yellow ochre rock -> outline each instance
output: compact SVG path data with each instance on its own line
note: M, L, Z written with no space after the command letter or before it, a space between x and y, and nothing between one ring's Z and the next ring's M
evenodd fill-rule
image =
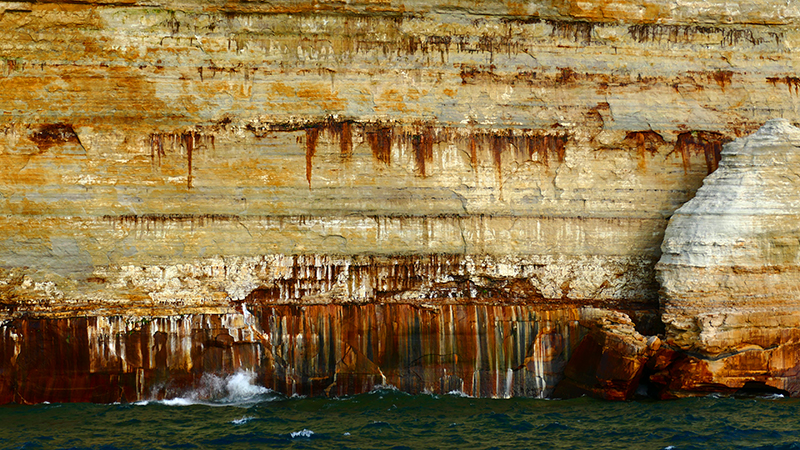
M311 1L78 0L69 2L0 1L0 366L0 401L110 400L121 391L130 400L169 380L185 385L204 371L257 370L261 384L286 391L352 393L367 390L404 364L403 386L411 391L467 388L472 396L551 395L577 343L592 330L598 348L624 341L637 358L613 398L631 396L650 348L641 340L661 332L656 265L668 219L720 165L722 145L753 132L774 116L797 122L800 82L793 69L798 63L800 6L782 1L530 1L395 0ZM746 328L740 315L708 316L705 310L665 303L668 351L729 352L728 340L699 330ZM49 376L72 380L62 396L15 384L32 374L45 386ZM782 235L774 248L758 247L776 261L790 261L791 238ZM632 319L629 327L586 327L588 317L624 317ZM66 366L53 366L38 353L44 347L64 356ZM284 358L282 342L306 344L296 359ZM434 336L469 336L470 347L436 341ZM377 336L410 350L398 360L395 347L370 343ZM446 363L423 358L423 349L449 355ZM382 315L389 305L404 318L396 325ZM324 357L338 359L304 371L299 366ZM743 277L762 277L749 266L736 263ZM771 338L747 340L748 345L768 346ZM335 387L332 381L352 376L350 385ZM508 342L509 348L488 348L486 342ZM85 381L105 379L96 390Z

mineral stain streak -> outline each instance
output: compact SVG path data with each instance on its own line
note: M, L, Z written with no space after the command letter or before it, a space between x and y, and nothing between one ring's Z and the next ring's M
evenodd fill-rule
M370 304L359 305L272 306L246 302L239 305L240 312L217 315L133 319L120 316L54 319L24 318L6 322L0 329L4 346L0 347L0 369L4 375L0 387L0 403L80 402L110 402L172 397L199 381L203 373L232 373L238 370L253 370L259 384L287 395L320 395L341 396L365 392L379 385L391 385L410 393L433 392L442 394L455 391L479 397L547 396L560 379L564 364L586 331L578 325L576 310L541 311L527 306L452 305L433 307Z
M787 76L781 77L767 77L767 82L776 87L778 83L785 84L790 94L798 95L800 92L800 77L791 76Z
M500 175L503 164L503 154L508 151L513 152L513 159L518 162L533 161L547 166L552 162L563 164L570 139L569 132L555 132L548 130L511 129L503 131L470 130L465 133L459 129L427 125L401 126L390 126L377 123L359 123L326 120L316 124L308 124L303 127L305 138L306 181L311 185L313 162L321 131L339 143L341 159L345 161L352 157L354 133L367 142L375 159L380 162L389 165L393 146L403 144L411 148L417 173L422 177L430 174L429 165L434 156L434 144L441 141L456 142L465 146L473 168L479 167L479 148L488 148L492 164ZM689 171L693 155L702 155L709 174L716 170L720 160L720 153L724 144L731 141L730 137L718 132L700 130L679 132L673 145L673 152L680 156L685 171ZM668 143L660 133L649 130L627 132L623 143L637 148L640 170L645 168L646 154L652 155ZM151 140L151 159L163 156L163 140L165 135L152 135ZM183 147L191 150L194 139L209 138L193 133L166 135L179 137ZM290 125L271 128L276 132L295 129ZM261 131L257 136L265 136ZM210 139L213 144L213 134Z
M192 189L192 160L195 142L195 137L194 132L189 132L181 135L181 143L186 152L187 158L187 189Z
M202 134L193 130L177 133L152 133L147 140L150 152L150 160L154 170L160 169L167 155L167 151L184 153L186 156L187 189L191 189L193 185L193 157L196 150L200 148L210 149L214 149L215 145L215 136L212 134Z
M796 279L796 214L775 214L775 206L796 192L793 173L740 180L735 169L791 157L793 145L762 160L736 153L726 162L729 137L747 135L773 116L799 122L796 101L800 83L786 68L797 67L798 5L780 0L764 0L755 8L724 2L580 2L381 2L208 2L157 0L142 8L125 2L73 1L11 5L0 14L0 230L0 402L110 401L172 396L209 373L255 370L258 383L288 394L341 395L390 384L411 392L459 390L474 396L591 396L629 400L645 379L658 397L763 390L799 395L791 282ZM658 250L669 217L677 225L689 210L675 210L693 196L707 174L708 185L729 181L722 193L738 199L758 198L766 213L740 220L714 212L715 221L686 227L697 234L741 230L749 223L785 225L746 239L697 235L683 243L671 232ZM693 265L704 254L691 245L751 253L723 267ZM659 302L654 266L660 254L664 298ZM771 286L754 302L740 286ZM676 250L689 248L689 263L668 265ZM775 140L761 133L753 142Z
M732 139L725 136L720 133L704 131L698 131L694 132L683 132L678 135L674 150L680 155L684 165L684 170L689 170L691 155L696 154L702 154L705 159L708 175L716 170L720 161L722 148L723 144L731 141Z
M67 143L80 144L77 135L71 125L59 123L57 124L47 124L39 126L30 134L30 139L38 146L39 150L43 152L56 145Z
M647 155L650 154L651 156L658 152L659 147L666 145L666 142L660 134L648 129L647 131L633 131L627 133L624 142L628 144L636 147L639 161L638 166L640 170L644 170L646 167Z
M305 132L305 149L306 171L306 178L309 188L311 188L312 172L313 158L316 152L316 148L320 130L315 127L308 127Z
M424 177L430 175L430 165L434 157L434 146L440 142L454 142L467 147L473 169L477 168L479 163L478 152L479 147L487 148L491 156L491 162L499 175L502 170L502 153L512 151L517 162L533 161L547 166L551 160L563 163L570 136L565 132L554 132L547 130L511 129L498 131L474 129L466 130L450 127L438 127L431 124L398 125L385 125L381 123L355 123L351 121L336 121L328 119L317 123L307 123L303 125L305 147L306 181L311 186L313 162L321 133L338 142L341 159L347 162L352 156L354 144L353 137L355 133L359 141L366 141L375 159L383 164L390 165L392 161L392 148L401 144L410 149L413 155L414 167L418 175ZM272 127L270 132L291 131L301 125L286 124ZM265 136L264 132L254 132L258 136Z
M426 174L426 166L433 158L434 133L432 127L423 127L418 134L406 135L406 139L410 142L413 150L416 167L419 174L424 177Z
M391 163L391 153L393 138L393 131L391 127L377 125L368 125L365 129L366 138L372 151L372 154L376 160L387 165Z

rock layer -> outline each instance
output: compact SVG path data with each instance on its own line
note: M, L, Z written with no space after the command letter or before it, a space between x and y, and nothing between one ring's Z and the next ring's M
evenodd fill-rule
M622 400L631 399L636 393L645 370L645 365L661 346L661 340L655 336L646 337L639 333L628 316L619 312L602 310L591 310L585 314L584 323L589 332L576 349L565 368L564 377L553 392L556 397L565 398L587 395L610 400Z
M707 178L695 197L673 215L662 246L663 254L657 268L663 295L662 310L669 344L690 354L675 362L681 368L671 367L667 388L679 393L684 391L735 390L759 386L770 387L799 395L800 348L797 343L800 323L800 304L797 300L800 289L800 227L800 203L797 198L797 187L800 183L800 130L785 120L774 118L752 135L725 145L719 169Z
M276 308L288 321L300 319L304 307L325 311L385 308L500 308L527 316L558 310L577 318L585 305L628 312L640 331L657 332L658 289L654 269L667 219L719 165L721 145L754 130L770 116L796 117L798 80L795 76L798 7L770 0L753 7L731 2L607 2L340 1L282 2L164 0L155 2L80 0L69 2L0 2L0 316L5 356L2 370L20 381L6 399L60 399L57 387L32 395L23 372L50 373L46 360L15 350L37 340L24 321L52 321L48 346L96 323L171 323L189 314L198 325L210 317L243 314L242 305ZM513 382L510 389L463 381L474 396L534 392ZM316 393L335 365L296 379L298 391ZM140 398L142 385L127 367L116 369L126 398ZM88 376L85 350L63 350L78 359L62 367ZM173 336L160 328L145 328L141 353L154 352L155 336ZM468 342L495 333L492 321L462 332ZM444 384L427 378L417 386L398 376L397 385L438 390ZM468 362L451 368L465 381L480 365ZM497 379L522 362L517 359L487 370ZM162 366L131 361L149 381ZM639 337L623 326L632 352L640 357ZM630 373L612 375L613 380L636 380L641 364ZM201 331L191 345L206 346L210 331ZM593 333L597 349L616 338ZM266 344L258 340L253 347L265 365ZM572 343L576 333L564 331L559 340ZM185 360L187 352L176 347L173 357ZM214 370L234 370L214 363Z
M3 326L0 366L4 374L0 388L0 402L85 401L101 402L130 401L178 396L196 387L205 373L231 373L244 370L255 372L257 383L288 395L349 395L368 391L378 386L394 386L407 392L457 393L487 397L547 397L562 377L564 366L586 331L578 322L586 316L580 309L541 311L525 306L459 305L430 306L388 305L343 305L275 306L256 302L240 304L240 311L229 314L200 314L151 319L103 317L52 319L14 319Z

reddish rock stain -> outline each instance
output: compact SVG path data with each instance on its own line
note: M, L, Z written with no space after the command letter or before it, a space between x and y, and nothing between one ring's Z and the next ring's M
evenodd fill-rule
M708 175L717 169L721 156L722 146L726 143L732 141L732 139L718 132L702 131L688 131L679 134L673 150L678 153L682 159L685 171L688 171L690 164L690 159L693 154L703 154L706 162L707 171Z
M416 167L418 174L424 177L427 175L426 168L433 158L433 150L434 132L432 127L421 127L423 128L416 133L406 137L407 140L410 140L414 155Z
M637 148L638 164L639 169L644 170L646 167L646 160L647 154L653 155L657 153L660 146L666 145L666 142L660 134L651 130L644 131L632 131L627 133L623 143Z
M385 126L378 124L369 124L365 126L366 138L375 159L387 165L391 163L391 152L393 136L393 132L391 127Z
M259 384L288 395L348 395L367 392L378 385L391 384L406 392L419 393L428 390L438 393L457 391L480 397L535 396L553 388L563 367L584 333L575 320L576 310L542 311L532 306L447 305L431 308L402 304L326 305L268 305L248 303L251 325L232 329L221 315L202 315L147 319L114 333L115 328L99 323L124 323L124 318L14 319L0 329L0 403L81 402L121 402L183 395L200 381L204 373L229 374L239 370L254 370ZM562 336L553 341L552 332Z
M186 152L187 158L187 189L192 189L192 162L193 152L195 144L195 132L187 132L180 135L182 145Z
M319 129L315 126L306 127L305 134L305 142L306 178L309 188L311 187L313 158L315 154L319 135Z
M47 150L54 145L60 145L66 143L73 143L80 144L77 135L71 125L59 123L57 124L47 124L38 126L30 135L30 140L33 141L42 152Z
M785 84L788 89L790 94L793 93L797 96L800 91L800 77L788 76L782 77L766 77L767 82L775 86L779 83Z

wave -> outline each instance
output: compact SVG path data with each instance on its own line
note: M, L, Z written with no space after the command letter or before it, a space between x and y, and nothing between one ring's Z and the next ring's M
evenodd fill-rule
M196 386L176 397L155 401L166 406L188 406L192 405L225 406L250 406L259 402L276 400L285 398L272 390L254 383L256 375L253 371L239 371L233 374L225 376L220 376L212 374L204 374ZM135 405L144 406L154 401L147 401L136 402Z
M391 384L375 384L372 388L368 393L370 394L390 392L401 392L397 387Z
M448 392L445 395L456 397L465 398L474 398L474 397L460 390L452 390Z
M232 420L230 423L234 425L241 425L246 423L254 419L255 418L251 416L247 416L239 419Z
M778 400L786 398L783 394L778 393L774 393L772 394L768 394L758 397L758 398L766 400Z
M315 434L312 430L306 429L304 428L303 430L290 433L291 438L310 438L311 436Z

